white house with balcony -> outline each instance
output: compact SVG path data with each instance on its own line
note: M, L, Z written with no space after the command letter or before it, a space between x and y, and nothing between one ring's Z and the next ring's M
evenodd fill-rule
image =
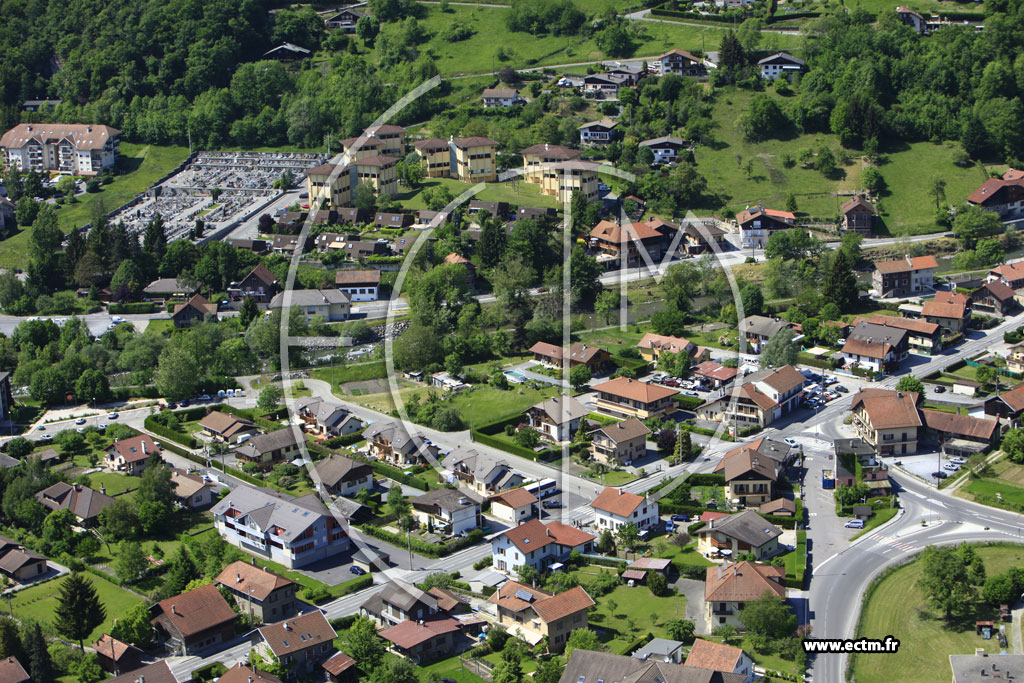
M595 526L599 531L610 530L614 532L627 523L633 523L640 531L656 527L659 522L658 502L612 487L606 487L591 505L595 513Z

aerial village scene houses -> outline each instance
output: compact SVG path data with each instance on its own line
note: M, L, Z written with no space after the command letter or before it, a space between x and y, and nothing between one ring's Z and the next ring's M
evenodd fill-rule
M61 4L7 1L0 41L0 566L7 602L0 620L0 683L297 683L710 683L1024 680L1022 548L1024 523L1024 144L1019 128L1024 42L1022 0L872 6L732 0L609 7L579 0L524 0L479 4L385 0L314 7L233 2Z

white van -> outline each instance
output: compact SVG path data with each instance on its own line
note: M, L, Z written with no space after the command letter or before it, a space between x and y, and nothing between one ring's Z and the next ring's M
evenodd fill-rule
M844 526L848 528L859 529L863 529L865 524L864 520L858 519L854 519L845 523Z

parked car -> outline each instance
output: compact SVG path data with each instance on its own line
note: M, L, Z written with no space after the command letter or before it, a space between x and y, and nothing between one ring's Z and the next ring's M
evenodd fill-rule
M46 440L50 440L52 439L52 435L48 433L44 433L41 435L41 439Z
M562 503L557 500L545 500L542 504L543 509L561 508L563 507Z
M944 386L940 385L936 385L934 389L934 393L943 393L947 390Z
M787 437L782 440L786 443L790 448L795 448L799 447L799 443L795 439Z
M687 515L675 514L671 516L671 520L675 522L687 522L689 519Z
M952 457L954 458L950 458L950 462L955 464L962 465L966 463L966 462L963 458L959 457Z
M836 391L837 391L841 393L848 393L849 389L843 385L840 385L836 387Z
M366 574L366 571L357 565L353 565L348 568L350 572L356 575L362 575Z
M119 413L115 412L111 412L113 413L108 414L107 418L111 420L113 420L118 419L119 415Z
M75 425L82 425L86 423L86 418L82 417L79 418L75 420Z
M953 463L947 463L943 465L944 469L954 472L960 470L960 465Z
M691 390L687 390L682 392L684 395L692 397L698 397L699 399L699 394L695 391Z
M931 476L937 479L945 479L949 476L946 472L938 471L933 473L932 474Z
M106 429L109 425L106 423L99 423L98 427L101 431L102 430Z
M844 525L844 527L849 528L860 529L864 528L865 523L864 520L858 519L848 520Z

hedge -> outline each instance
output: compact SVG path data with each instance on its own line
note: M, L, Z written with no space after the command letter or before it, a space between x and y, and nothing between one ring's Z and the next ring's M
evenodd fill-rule
M370 572L343 583L335 589L337 592L332 591L333 597L339 597L360 591L373 586L374 582L373 576Z
M705 522L700 521L689 525L687 528L687 534L692 536L698 531L705 526Z
M546 449L539 452L495 438L493 435L502 431L507 424L517 425L522 419L521 415L517 414L482 426L472 431L473 438L481 443L506 452L535 461L551 459L559 456L560 452L556 449Z
M163 448L184 457L193 462L206 467L207 462L204 458L194 454L158 436L154 439ZM211 469L224 471L228 475L259 487L266 487L267 483L242 471L231 467L223 468L213 466ZM211 462L216 462L216 458L211 458Z
M401 548L410 545L415 552L424 556L434 558L444 557L453 553L480 542L484 536L483 530L475 529L465 536L447 543L437 544L427 543L418 539L407 538L401 534L393 533L372 525L366 524L359 527L363 532Z
M676 561L672 561L672 565L681 577L690 579L703 580L706 578L706 567L692 564L683 563Z
M142 314L155 313L157 310L157 305L150 302L134 302L132 303L110 304L108 307L108 314Z
M687 482L692 486L725 486L726 483L724 474L710 473L694 473L688 477Z
M353 432L353 433L324 440L321 444L325 447L331 449L339 448L351 445L358 442L363 439L362 432Z
M623 567L624 564L629 564L629 561L625 559L586 554L582 556L588 564L611 567L619 569Z
M329 623L334 630L339 633L349 629L359 617L356 613L335 619L329 620Z
M763 426L752 426L743 429L738 432L738 436L741 438L755 434L763 430Z
M654 639L653 633L647 633L646 635L635 641L625 646L619 654L625 656L630 654L636 650L642 647Z
M120 387L112 388L112 396L115 401L127 401L133 398L160 398L160 393L155 386L143 386L139 387Z
M683 422L678 424L679 428L686 431L713 437L717 434L715 430L699 427ZM734 442L735 438L731 436L725 431L723 429L722 433L718 434L718 438L724 441Z
M188 448L193 449L197 447L196 439L188 434L177 432L160 423L155 419L156 415L148 415L144 421L144 428L154 434L176 442L182 444Z
M680 409L692 412L699 406L703 404L704 400L699 397L695 397L682 394L676 394L671 398L678 404Z

